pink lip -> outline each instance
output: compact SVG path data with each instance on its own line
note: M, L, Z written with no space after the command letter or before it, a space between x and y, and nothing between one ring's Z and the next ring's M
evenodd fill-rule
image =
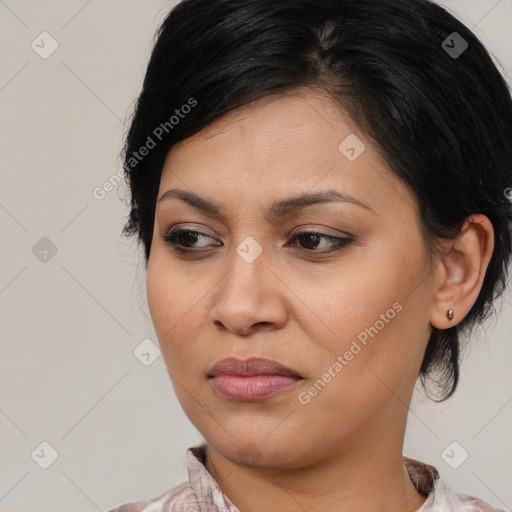
M298 373L274 361L260 358L251 358L243 361L235 358L227 358L217 363L208 375L215 389L226 398L237 401L255 401L270 397L294 386L303 379Z

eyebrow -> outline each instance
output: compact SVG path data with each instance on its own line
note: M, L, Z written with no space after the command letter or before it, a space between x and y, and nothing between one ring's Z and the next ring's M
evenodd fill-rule
M360 200L344 193L331 189L325 191L313 193L305 193L278 201L266 208L264 215L267 220L280 219L291 215L309 206L319 204L333 202L349 203L356 205L369 211L374 211L371 207ZM226 212L220 205L208 199L199 196L191 192L177 189L170 189L161 195L157 202L160 203L175 198L180 200L210 216L226 219Z

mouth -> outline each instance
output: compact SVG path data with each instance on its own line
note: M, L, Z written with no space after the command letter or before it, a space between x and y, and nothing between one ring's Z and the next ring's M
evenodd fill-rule
M214 365L208 376L213 388L224 398L234 401L243 401L250 402L262 400L270 397L296 386L304 378L297 372L275 361L259 358L252 358L244 360L233 358L227 358Z

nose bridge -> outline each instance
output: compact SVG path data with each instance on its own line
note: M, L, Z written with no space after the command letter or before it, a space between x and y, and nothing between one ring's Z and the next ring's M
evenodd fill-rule
M268 255L264 254L263 246L252 237L247 237L235 247L229 260L230 270L225 277L219 291L224 296L219 298L239 300L241 295L244 299L244 302L255 301L263 292L265 282L268 276L263 275L269 273L265 271L265 265L269 265Z
M286 320L286 308L280 295L278 282L272 272L265 267L271 265L269 255L263 248L261 244L251 237L247 237L236 246L228 259L231 268L220 282L216 293L215 302L212 308L210 318L217 324L221 323L227 329L239 332L247 332L253 325L258 323L267 325L271 324L280 325Z

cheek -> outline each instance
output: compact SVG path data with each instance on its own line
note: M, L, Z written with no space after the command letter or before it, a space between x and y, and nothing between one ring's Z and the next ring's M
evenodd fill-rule
M403 309L399 303L401 296L400 288L393 268L381 269L372 269L363 264L353 266L350 272L341 270L335 275L329 276L318 284L308 280L303 282L303 291L297 290L297 294L308 298L304 301L307 307L299 320L311 339L319 341L323 348L333 355L340 355L350 348L351 342L360 334L360 341L364 343L365 339L376 333L374 324L377 324L377 333L389 331L391 326L400 315L397 309Z
M146 282L146 290L148 305L153 325L161 345L165 342L164 333L171 327L173 318L176 312L176 304L174 303L171 290L175 287L170 285L165 275L154 262L151 258L148 266Z
M309 305L323 322L316 321L312 330L311 313L303 317L302 327L315 342L309 361L312 369L310 383L318 382L317 389L311 389L311 399L339 411L350 409L356 414L359 407L371 409L379 402L388 401L401 386L404 379L415 379L414 373L421 357L423 345L422 308L422 290L410 294L411 271L401 271L405 268L390 257L387 261L383 258L372 266L363 261L358 267L360 271L348 272L337 280L333 279L327 287L309 288Z
M179 277L180 273L163 265L159 265L156 258L148 264L146 283L147 300L152 321L167 368L176 377L187 374L186 368L193 367L196 356L196 351L194 346L202 337L197 334L197 330L203 324L206 312L204 302L208 298L204 296L204 290L196 285L182 283Z
M170 272L150 260L147 271L146 290L149 309L153 325L159 341L161 349L165 358L167 353L175 344L171 343L180 327L180 320L184 315L182 298L178 297L176 290L180 289L172 278Z

